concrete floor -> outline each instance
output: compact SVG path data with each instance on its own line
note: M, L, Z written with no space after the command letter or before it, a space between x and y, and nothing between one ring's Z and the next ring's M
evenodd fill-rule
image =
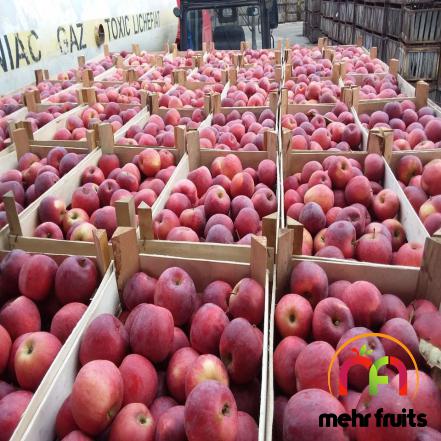
M273 30L273 34L275 42L280 38L284 39L289 38L291 44L299 44L303 45L308 46L312 45L308 39L302 35L303 33L303 22L294 22L290 23L279 24L278 28Z
M300 44L306 46L313 46L308 39L302 35L303 33L303 22L293 22L289 23L279 24L278 28L273 30L274 44L280 39L284 39L289 38L291 44ZM252 42L251 31L245 26L242 28L244 29L246 41ZM261 48L261 42L260 33L256 37L257 48Z

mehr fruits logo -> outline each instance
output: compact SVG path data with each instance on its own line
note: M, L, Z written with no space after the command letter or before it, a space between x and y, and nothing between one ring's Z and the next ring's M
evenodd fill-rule
M396 369L399 380L399 395L406 396L408 391L407 376L407 370L405 364L398 358L394 356L383 356L373 361L369 356L373 351L364 344L358 349L352 347L353 355L345 360L340 367L338 391L332 390L331 373L334 363L338 361L338 355L351 343L371 337L378 337L390 340L401 347L405 351L412 361L416 375L415 389L412 398L416 396L419 388L419 371L417 363L412 353L406 345L396 338L383 333L371 332L358 335L349 339L340 347L336 351L330 363L328 370L328 387L331 395L348 396L348 377L350 369L355 366L363 366L368 373L369 380L368 389L369 395L374 396L381 394L381 385L389 384L389 377L379 372L382 367L390 366ZM426 414L420 414L416 415L413 409L404 409L397 419L394 414L383 413L383 408L378 408L374 415L376 427L386 427L392 424L397 427L396 421L400 422L400 426L405 427L409 425L415 427L423 427L427 426ZM320 427L334 427L338 425L343 427L356 426L358 420L361 427L368 427L372 414L358 414L354 408L351 414L343 414L338 416L333 414L320 414L319 421Z

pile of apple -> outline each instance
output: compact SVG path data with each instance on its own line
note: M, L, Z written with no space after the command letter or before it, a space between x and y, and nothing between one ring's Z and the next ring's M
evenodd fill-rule
M182 68L192 68L194 67L194 63L192 57L195 53L191 55L187 54L183 56L170 57L172 56L166 56L166 58L164 58L164 63L170 64L173 68L173 69Z
M141 100L139 90L139 83L124 83L120 86L110 86L108 87L98 82L95 82L94 87L96 91L97 97L98 102L103 103L109 103L111 102L125 104L140 104Z
M330 60L322 58L322 52L317 48L312 49L304 48L295 48L291 52L292 77L297 78L312 78L313 76L322 77L330 77L332 70L332 63Z
M21 107L23 106L22 94L16 94L18 95L0 97L0 117L3 117L12 113L16 111Z
M66 73L58 74L58 79L63 80L76 80L77 75L81 75L83 71L87 69L92 71L95 77L100 74L111 68L114 64L111 56L106 56L108 57L103 57L100 61L96 62L97 61L90 61L85 64L83 68L75 68L69 69Z
M237 79L240 81L259 80L265 77L270 80L274 81L275 74L275 70L274 66L270 64L267 64L263 66L241 67L238 71ZM278 84L276 82L271 89L278 89Z
M364 52L363 48L354 46L355 47L340 47L335 50L334 62L345 62L345 71L348 75L352 73L359 74L387 73L388 69L381 60L377 58L371 59L370 55Z
M34 237L39 237L80 241L93 241L93 231L97 229L105 229L110 239L117 226L115 206L115 201L134 196L136 209L142 201L151 207L160 194L175 168L175 160L173 154L165 149L157 151L152 149L146 149L136 156L132 163L128 163L121 167L119 158L113 154L105 154L99 160L97 166L89 166L81 173L81 186L73 192L70 210L62 199L51 196L44 197L37 209L40 223L34 231Z
M72 103L66 103L60 106L56 106L56 105L48 107L46 111L36 112L30 112L26 115L25 120L30 122L31 126L32 132L34 132L59 116L64 113L72 109L75 105ZM0 151L12 143L9 131L9 121L7 117L3 118L0 118Z
M414 103L408 99L401 102L394 101L386 104L382 111L375 111L371 115L365 114L358 115L363 126L367 128L380 127L393 129L394 133L394 139L393 150L421 150L441 148L441 118L437 117L434 111L431 107L423 107L417 111Z
M339 101L335 106L331 112L321 115L313 109L307 113L286 114L282 116L281 124L283 128L291 130L292 135L289 148L292 150L326 150L341 151L360 150L362 139L361 129L354 122L354 117L345 104Z
M124 72L126 72L126 70L122 68L117 68L100 80L101 81L109 82L118 81L124 81ZM139 66L133 69L132 69L135 73L137 78L138 78L144 74L149 70L150 70L150 66Z
M135 107L124 110L123 111L118 103L111 102L107 104L96 103L86 108L78 115L70 115L65 122L65 127L60 128L54 133L53 140L82 140L86 139L86 129L92 129L95 124L99 124L103 122L110 123L114 133L118 130L131 119L140 111L140 107Z
M288 102L292 103L301 104L332 103L337 103L341 95L341 90L339 86L334 84L331 80L317 81L308 80L305 82L300 80L300 76L296 81L292 80L286 81L284 86L288 91Z
M175 184L163 210L155 218L153 224L154 237L161 240L186 241L197 242L201 241L230 244L236 242L242 244L250 244L252 235L261 235L261 222L262 218L277 211L277 199L275 193L277 174L275 162L268 159L262 160L256 169L250 167L244 168L239 158L233 154L229 154L223 157L217 157L212 163L209 170L205 165L190 172L187 178L179 181Z
M47 101L51 103L78 103L78 97L75 89L66 89L65 91L61 91L54 94L51 94L47 97ZM43 95L45 95L44 92Z
M263 78L258 81L241 81L234 85L230 86L227 93L227 97L223 98L221 103L223 107L246 107L263 106L268 103L268 95L271 88L271 84L268 79ZM267 87L269 84L269 89L267 90L261 87L260 84Z
M377 154L368 154L363 164L354 159L348 159L342 156L329 156L321 163L317 161L310 161L304 165L302 171L287 178L284 183L284 199L286 215L302 223L305 229L302 252L308 255L314 253L318 256L342 259L350 259L355 258L360 261L420 267L422 261L423 245L415 242L406 243L406 232L398 219L400 204L398 197L392 190L383 188L382 184L385 168L383 157Z
M59 265L49 256L38 254L30 255L20 250L13 250L0 263L0 350L0 436L2 440L9 440L40 383L63 345L86 310L89 302L98 284L98 273L94 262L85 257L77 256L68 257Z
M209 65L213 67L220 68L226 68L233 65L233 56L231 51L214 51L207 54L204 60L206 65Z
M264 150L264 137L263 133L267 130L273 130L275 127L275 114L269 109L265 109L258 117L253 113L248 111L241 114L236 110L231 111L229 114L217 113L213 115L212 123L212 127L205 127L199 131L200 141L201 148L212 148L226 150L234 150L253 151Z
M154 82L150 80L143 80L140 86L140 88L149 92L153 93L162 94L166 94L173 86L173 85L170 78L169 81L161 82Z
M124 64L133 67L142 66L146 66L151 67L155 62L155 55L147 52L146 51L142 51L139 55L133 54L129 54L124 60Z
M12 141L9 132L9 123L8 118L3 117L2 119L0 116L0 151L4 149L10 145Z
M274 441L304 441L312 439L347 440L383 440L396 438L405 441L413 441L417 439L437 440L441 435L441 392L430 376L422 370L426 367L419 351L419 339L430 335L434 344L441 345L441 314L434 304L426 300L416 300L406 307L400 298L393 294L383 294L371 283L363 280L352 283L346 280L329 281L325 271L316 263L303 261L292 270L289 282L289 293L282 296L276 305L274 318L277 338L277 344L273 356L275 381L279 394L276 398L274 408L273 437ZM362 366L351 367L348 377L349 388L347 396L338 396L339 372L344 361L358 353L363 344L372 351L360 355L374 361L386 355L399 358L407 367L407 396L399 396L399 378L395 371L386 366L380 370L380 374L389 376L389 384L379 386L380 392L376 395L370 396L368 388L368 369ZM353 409L364 415L368 413L374 414L378 408L383 408L383 413L401 414L403 409L413 409L416 414L423 413L427 416L428 427L378 427L375 423L375 418L371 418L367 427L359 427L359 418L355 427L320 428L318 424L319 415L325 413L342 414L351 413ZM403 342L409 349L419 365L419 386L415 369L408 354L398 345L390 340L373 336L363 337L347 345L339 354L331 370L330 379L333 395L328 389L328 368L337 350L349 339L370 332L385 333Z
M215 84L204 86L203 90L199 88L194 90L188 89L181 85L176 85L165 94L161 95L159 99L159 107L180 109L185 108L202 108L204 105L204 98L205 94L209 93L213 90L218 92L222 92L224 85L216 82Z
M141 80L162 81L166 81L167 79L171 80L172 72L178 67L173 64L165 60L164 61L164 66L157 66L153 69L142 76Z
M71 439L92 440L105 433L114 441L129 439L151 441L209 440L213 438L225 441L258 441L258 412L260 401L260 382L263 334L259 327L263 323L264 309L264 289L252 278L241 279L234 288L222 280L212 281L199 295L190 274L178 267L171 267L162 272L158 279L141 272L133 274L123 289L123 302L126 309L118 318L110 314L101 314L94 319L84 333L79 348L79 362L81 366L69 395L58 412L55 428L58 438L65 440Z
M244 64L251 64L264 66L268 64L271 64L275 62L275 53L273 50L263 49L259 50L247 49L243 52L244 60Z
M37 155L30 152L26 153L19 159L17 169L9 170L3 173L0 177L0 228L7 224L7 219L4 205L2 201L3 195L11 190L14 196L17 210L19 213L26 207L36 199L43 194L63 176L78 164L85 155L74 153L69 153L62 147L55 147L48 153L46 158L41 158Z
M168 110L163 118L153 113L149 118L144 127L134 124L130 126L122 138L118 139L117 144L147 146L153 146L175 147L174 127L178 125L186 126L189 129L197 129L201 121L205 120L205 112L201 109L195 109L191 117L181 117L179 111L175 109Z
M60 82L55 82L48 80L40 82L36 86L32 86L26 89L26 91L38 90L42 99L44 99L56 94L72 86L75 82L65 79ZM64 102L66 102L69 100L65 100ZM72 100L68 102L73 102Z
M423 165L422 161L417 156L411 155L406 155L401 158L398 163L395 172L397 178L411 204L419 216L429 234L433 235L441 226L441 159L434 159Z
M221 83L222 79L222 69L209 65L203 64L205 65L197 70L198 71L193 72L187 77L189 81L197 81L211 83Z
M397 79L394 75L388 74L384 76L370 75L363 78L360 90L360 99L364 100L368 99L380 99L405 97L405 95L401 93L398 84ZM352 86L357 84L356 79L350 75L346 75L344 82L345 86Z

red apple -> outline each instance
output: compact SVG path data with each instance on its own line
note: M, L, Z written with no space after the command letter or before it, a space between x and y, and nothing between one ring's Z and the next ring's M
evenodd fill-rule
M122 323L115 317L112 314L106 313L98 316L89 324L82 338L79 350L79 361L83 366L93 360L108 360L119 366L128 351L128 336L127 331Z
M231 379L236 383L243 384L251 381L258 372L260 367L262 354L262 344L259 337L255 332L251 324L246 320L242 318L236 318L227 325L221 337L219 348L221 357L225 364ZM247 347L247 351L243 351L243 347Z
M209 380L200 384L191 392L186 401L184 414L185 422L185 429L188 439L195 441L205 441L211 438L214 432L218 439L224 441L235 441L238 429L238 424L237 407L233 395L227 386L221 384L215 381Z
M36 332L28 334L21 342L16 351L14 359L14 369L19 385L24 389L35 391L39 385L58 353L62 345L58 338L51 334L46 332Z
M94 435L98 435L108 427L120 409L122 404L124 387L122 377L118 369L112 362L105 360L94 360L83 366L78 373L73 386L71 396L71 407L73 418L80 429L89 434Z
M278 331L282 337L292 336L296 336L303 339L307 338L310 332L313 314L313 310L308 300L297 294L286 294L278 302L275 309L275 324Z
M123 406L124 406L130 403L142 403L149 407L153 401L154 401L158 387L158 377L155 368L149 360L137 354L128 354L122 361L119 368L124 384Z

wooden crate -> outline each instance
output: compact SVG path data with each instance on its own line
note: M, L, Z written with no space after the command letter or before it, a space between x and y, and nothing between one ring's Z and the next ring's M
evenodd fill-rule
M321 16L320 12L307 12L306 16L306 20L310 26L316 28L320 27L321 17Z
M100 280L99 284L91 301L83 315L61 348L37 389L22 416L19 423L10 439L20 441L30 422L35 416L37 410L46 396L54 380L59 374L61 365L75 344L82 332L86 323L90 320L90 317L94 308L99 299L106 295L106 287L111 276L112 272L112 268L107 250L103 244L107 244L107 237L104 230L98 230L95 236L95 247L92 249L93 253L87 257L96 263ZM58 254L47 252L44 254L50 257L58 264L69 257L69 252L66 248L63 253ZM0 261L8 252L0 251Z
M400 102L404 100L409 100L415 103L417 110L427 105L429 90L429 86L425 81L420 81L416 84L414 96L397 98L384 99L362 100L359 99L359 86L355 86L351 89L353 93L352 98L352 104L358 115L365 113L371 114L373 112L377 110L383 110L384 106L389 102L397 101Z
M313 105L308 103L304 104L294 104L288 102L288 97L287 90L283 87L281 91L280 102L280 112L281 116L287 114L304 113L314 109L321 114L325 115L324 114L331 111L335 107L335 103L318 103ZM341 90L340 100L346 103L350 108L352 101L352 95L351 91L349 87L342 87Z
M400 203L400 211L398 217L404 228L409 242L413 242L424 243L428 234L400 186L388 164L390 160L392 149L393 135L392 131L382 131L374 129L370 131L367 146L367 151L361 152L345 152L339 153L339 155L355 159L362 163L369 153L378 153L383 155L385 165L384 188L389 188L398 196ZM281 207L281 227L293 228L297 230L295 233L294 254L301 254L301 250L303 238L303 225L285 216L284 203L283 197L285 193L283 183L285 178L293 174L301 171L303 167L307 162L315 160L321 163L327 156L335 156L335 152L328 152L288 151L290 135L287 133L288 136L282 138L282 154L280 158L281 163L280 168L283 174L283 179L280 180L280 186L279 193L281 197L280 203ZM359 262L359 264L364 264L364 262Z
M420 44L424 43L428 44L433 43L441 44L441 7L425 7L416 9L406 5L403 9L403 21L401 37L403 42L407 44Z
M288 288L290 275L293 268L305 260L318 264L326 273L330 283L344 279L352 283L363 279L373 284L383 293L395 293L406 305L416 299L426 299L441 307L439 261L441 242L433 239L428 239L425 247L424 262L422 268L409 268L384 266L372 264L368 265L360 265L354 262L332 262L314 258L306 259L290 256L293 239L292 232L288 230L282 230L278 240L278 251L275 274L271 302L269 341L269 353L273 355L276 341L275 334L275 309L277 300L284 294L289 292ZM270 355L268 370L268 396L266 441L273 440L272 432L274 413L275 388L273 359ZM432 368L432 376L439 384L439 370L440 362L430 358L432 349L434 357L438 349L420 340L420 351L429 366L439 366Z
M55 105L42 104L37 92L27 92L25 95L31 96L36 99L27 102L27 105L14 112L7 116L8 124L8 129L11 140L11 143L7 147L0 151L0 174L4 169L4 165L2 162L2 158L7 154L15 151L15 145L12 138L12 134L15 129L26 126L21 122L24 121L29 112L45 112L49 107L53 107ZM69 115L72 110L74 110L77 105L73 104L73 108L63 113L50 122L63 118L66 114ZM35 131L37 137L39 137L37 133L43 126ZM27 124L27 126L31 131L31 126Z
M320 0L306 0L305 3L305 7L307 11L314 12L320 12L321 2Z
M365 5L363 4L356 4L355 7L355 23L357 26L364 27L365 23L369 22L368 21L368 17L365 14Z
M80 162L77 166L64 176L54 185L21 213L17 215L12 196L5 196L7 203L7 214L9 225L4 227L0 233L0 245L5 249L19 248L33 252L43 252L49 249L56 253L68 249L72 254L83 255L89 255L94 244L88 242L46 239L33 237L34 232L39 223L38 210L41 200L47 196L54 196L63 200L67 207L71 202L73 192L81 185L81 174L88 166L96 166L103 153L113 153L117 155L122 165L131 162L134 156L143 151L146 147L131 147L115 145L109 125L102 125L101 132L104 140L103 149L95 149ZM179 161L185 149L181 143L185 141L185 129L181 127L175 127L175 139L180 148L149 147L157 150L166 149L174 155L177 168L175 172L179 171ZM122 226L131 225L124 211L124 202L117 201L115 205L118 223ZM172 185L171 178L164 188L163 192ZM159 197L153 205L153 209L161 203ZM129 201L134 211L133 197Z
M364 7L365 20L364 21L364 27L371 31L381 34L383 33L383 28L385 16L385 8L377 5L367 5L367 3Z
M110 267L111 273L99 295L95 297L93 304L90 308L90 314L83 318L81 328L68 352L58 365L58 370L45 395L40 401L32 419L27 421L26 430L18 436L14 436L10 441L45 441L55 438L55 422L58 411L64 401L71 391L79 367L78 360L78 354L82 336L93 319L104 313L118 314L121 308L120 303L120 292L128 278L136 272L143 271L156 278L166 269L173 266L177 266L187 271L192 278L199 293L209 283L215 280L224 280L230 283L235 284L244 277L252 277L264 287L265 293L265 305L264 320L262 325L263 337L263 347L261 377L261 386L259 410L259 441L265 440L266 420L268 350L269 308L270 296L268 272L266 268L266 250L264 240L253 240L253 252L249 261L241 263L231 262L218 262L202 257L196 252L190 252L186 257L172 256L161 256L149 254L138 254L135 229L127 228L121 228L116 231L112 240L116 258L115 265Z
M399 49L400 71L404 78L410 81L415 80L421 80L430 81L438 79L439 70L441 46L430 46L426 45L420 46L407 46L402 44Z
M420 151L409 150L411 151L393 151L389 163L390 168L396 177L398 163L402 157L407 156L413 156L418 157L421 161L424 166L429 162L435 159L441 159L441 151L438 149L434 150ZM441 237L441 231L437 231L432 235L437 237ZM422 225L428 236L430 235L425 228L423 224ZM417 212L414 213L418 216Z
M386 22L386 35L396 38L401 38L402 27L403 15L403 10L401 7L397 8L389 6L387 10L386 17L387 15Z
M397 40L390 38L384 38L383 41L382 47L383 51L382 55L382 59L387 60L394 59L398 59L399 55L400 42Z
M263 159L272 159L278 166L277 155L277 133L272 131L266 131L264 136L265 150L256 152L236 151L230 151L200 148L198 131L188 132L186 145L188 153L183 156L177 168L152 208L147 207L139 213L139 235L141 242L141 251L146 252L172 250L177 249L184 250L195 246L208 257L215 251L231 254L227 260L232 260L236 248L241 250L241 259L247 256L250 250L249 246L236 244L225 245L206 242L185 244L181 242L154 239L152 220L164 208L174 186L181 180L186 178L189 172L201 166L205 166L209 168L214 159L220 156L225 156L232 153L240 159L244 167L256 168ZM273 255L278 225L278 213L276 212L262 218L262 233L266 238L269 249ZM129 207L125 204L126 217L130 217ZM278 185L275 192L278 202L279 200ZM271 254L267 263L271 264ZM134 225L133 213L131 224Z
M234 110L236 110L241 114L247 111L254 113L259 114L266 109L270 109L275 115L277 114L279 97L278 96L278 91L271 91L268 95L268 102L265 106L235 107L221 107L221 100L222 98L220 94L214 93L211 98L212 108L212 113L220 113L227 114Z

